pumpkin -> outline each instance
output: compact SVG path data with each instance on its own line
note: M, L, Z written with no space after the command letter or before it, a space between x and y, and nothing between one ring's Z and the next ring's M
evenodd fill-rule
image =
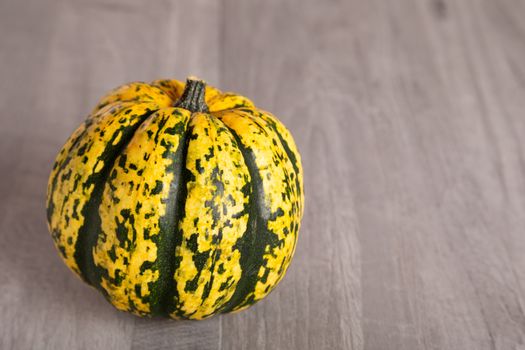
M271 114L255 107L249 99L233 93L224 93L195 78L188 78L186 83L175 80L160 80L150 83L136 82L121 86L107 94L68 140L58 155L49 179L47 201L47 219L52 238L64 262L86 282L100 291L115 308L142 316L163 316L179 319L202 319L216 314L243 310L268 295L284 276L295 250L304 202L300 157L289 131Z

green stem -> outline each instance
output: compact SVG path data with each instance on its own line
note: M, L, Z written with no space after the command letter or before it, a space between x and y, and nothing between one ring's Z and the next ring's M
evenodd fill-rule
M188 77L186 83L186 85L181 97L175 102L173 106L186 109L193 113L198 112L205 112L205 113L209 111L208 107L205 101L205 91L206 83L202 80L192 77Z

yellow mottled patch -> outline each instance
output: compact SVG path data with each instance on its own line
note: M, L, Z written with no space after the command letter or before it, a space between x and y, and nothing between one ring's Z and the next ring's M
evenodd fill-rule
M227 93L219 94L212 98L207 101L209 108L210 112L215 112L227 110L235 108L254 108L253 104L248 98L238 95L234 93L229 92Z
M174 178L174 173L166 170L176 161L166 151L175 152L181 141L181 135L172 131L182 125L184 130L190 117L190 112L181 110L176 115L173 108L165 108L151 115L139 128L125 149L116 160L104 191L101 205L99 209L102 231L94 251L94 261L96 265L106 271L107 275L102 278L101 286L107 291L110 300L117 308L143 315L151 311L148 299L151 292L149 285L159 279L159 270L150 268L157 259L157 244L153 241L160 232L160 219L166 215L175 215L166 211L166 202L170 194L170 185Z
M167 94L172 100L172 102L176 101L182 94L185 86L185 83L175 80L162 79L160 80L155 80L150 84L159 88Z
M68 139L60 151L55 160L55 163L49 178L47 191L48 201L50 200L53 181L63 165L67 160L68 158L72 157L71 151L77 144L84 135L88 126L98 121L101 117L110 113L115 114L119 110L126 107L128 105L123 105L116 103L100 109L95 113L91 114L73 133Z
M92 113L94 113L106 105L124 101L137 103L140 102L149 102L156 103L160 108L171 106L172 102L171 98L162 90L156 86L141 82L133 82L121 86L114 89L104 96Z
M122 132L118 132L115 138L112 143L113 145L117 145L120 141L122 136Z
M258 270L258 280L254 291L248 294L239 305L243 307L245 301L253 297L255 301L260 300L272 290L284 275L293 255L297 236L297 231L302 213L301 206L302 196L297 192L294 178L301 175L296 174L292 164L287 155L276 133L264 119L256 116L257 112L250 113L238 110L231 110L220 115L221 120L239 135L241 142L253 152L258 170L262 181L265 205L270 212L270 219L267 226L268 230L275 234L277 238L281 243L275 246L266 245L263 259L267 262Z
M49 202L52 196L53 183L57 175L61 170L62 165L63 165L67 158L71 156L71 151L85 131L87 127L85 121L77 128L66 142L59 153L56 158L55 163L50 175L47 188L47 201Z
M240 254L233 246L246 230L248 215L243 213L248 198L242 191L243 186L250 181L250 176L241 153L234 143L234 139L229 130L218 120L206 114L194 114L190 124L192 134L188 148L186 167L194 175L194 180L187 182L188 193L185 206L185 216L180 225L183 239L182 244L176 251L176 256L182 260L174 276L178 293L177 309L174 315L202 319L212 314L231 298L242 272L239 264ZM195 259L203 259L200 270Z
M294 140L291 134L287 128L272 114L266 111L259 110L257 116L266 121L268 125L273 125L277 131L281 136L288 146L290 150L296 158L296 165L299 171L297 178L299 183L300 193L300 197L295 199L296 202L300 209L298 224L300 224L300 220L302 217L304 211L304 207L303 172L302 166L301 157Z
M103 167L103 161L99 158L107 151L112 149L112 138L124 128L128 128L141 122L140 117L148 111L158 108L156 104L146 103L121 103L109 108L105 108L83 132L80 127L75 134L82 132L81 138L67 152L69 161L65 163L64 155L60 153L57 161L60 165L50 179L50 183L49 202L53 209L49 218L48 224L56 245L59 249L66 264L76 272L80 273L77 263L74 258L75 247L78 237L78 232L84 223L83 208L90 198L95 185L88 180L100 173Z

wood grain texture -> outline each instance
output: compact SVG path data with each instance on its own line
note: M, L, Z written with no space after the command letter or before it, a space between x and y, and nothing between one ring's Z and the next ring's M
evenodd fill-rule
M0 349L525 349L525 40L525 3L517 0L406 0L400 1L228 0L218 1L60 0L0 0L0 106L2 110L0 133L0 282ZM276 114L291 130L302 154L305 173L306 208L296 255L287 276L268 298L243 313L218 317L201 322L181 322L141 319L115 311L99 294L76 279L61 262L46 229L44 213L45 184L57 150L103 92L127 81L184 76L196 74L213 84L252 97L256 104Z

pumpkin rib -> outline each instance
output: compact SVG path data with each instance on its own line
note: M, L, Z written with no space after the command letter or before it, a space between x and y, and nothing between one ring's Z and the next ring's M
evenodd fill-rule
M98 211L102 200L103 191L112 168L117 157L132 139L136 131L140 126L150 115L154 114L158 110L151 110L138 117L140 121L132 126L125 136L124 134L115 147L110 147L106 149L99 158L104 160L104 166L99 175L97 181L93 181L94 187L89 199L84 206L82 213L84 217L84 224L80 227L76 244L74 258L84 279L91 285L102 291L107 298L107 293L101 286L101 269L95 265L92 251L96 245L100 231L101 219ZM115 132L112 137L115 139L119 132ZM109 141L108 144L113 144Z
M70 160L71 156L70 154L73 149L75 149L78 144L86 132L87 126L87 122L84 122L77 128L72 136L68 140L59 154L53 168L52 172L48 186L47 197L47 211L46 211L48 223L51 223L51 218L55 208L55 203L54 203L52 194L54 193L57 185L58 176ZM63 159L59 159L63 156Z
M241 253L240 263L241 267L241 277L237 284L235 291L231 298L224 304L220 310L221 313L226 313L231 311L237 307L253 289L257 281L257 273L262 261L263 254L267 243L265 239L266 223L269 217L269 211L264 202L264 192L262 183L262 179L257 167L254 153L246 146L242 142L240 137L237 132L221 119L220 120L230 131L234 137L240 150L250 174L251 180L249 184L250 190L248 209L248 221L246 231L236 243L235 246Z
M274 285L274 287L279 283L284 276L289 266L290 261L295 251L298 235L300 223L303 213L303 202L304 198L302 186L302 169L298 161L299 155L295 153L285 139L287 137L291 140L293 149L297 149L289 135L287 130L282 123L274 119L272 115L260 110L239 110L239 112L250 114L250 118L255 122L260 125L260 120L272 132L267 135L273 134L277 137L278 141L281 146L285 156L292 167L288 169L286 175L288 182L292 181L295 186L295 194L290 186L289 200L291 204L289 215L292 223L297 219L294 225L290 225L288 235L293 235L294 238L291 249L291 254L281 262L279 276ZM283 163L283 169L287 168Z
M142 104L128 104L126 108L113 107L106 109L95 118L90 118L90 122L86 132L82 134L80 139L64 158L64 154L57 157L57 161L62 163L50 181L55 182L54 187L49 199L53 203L52 210L48 224L57 248L66 264L80 277L86 280L82 275L75 258L78 236L78 232L85 222L85 218L83 214L83 209L89 198L106 160L101 156L106 148L112 148L122 141L122 134L129 130L131 126L140 122L140 115L155 109L158 105L148 103ZM111 138L111 144L107 143ZM136 114L131 114L132 110Z
M274 130L278 137L283 147L293 166L295 171L299 174L300 170L298 166L298 162L296 154L292 150L290 146L281 133L277 124L277 122L274 117L270 114L265 112L259 111L258 116L266 122ZM284 127L281 122L280 127L284 129Z
M254 120L258 118L264 121L264 122L273 132L277 137L286 155L292 166L295 179L294 180L297 193L296 193L299 197L299 204L303 202L304 197L302 179L302 169L300 161L300 157L298 151L292 151L297 148L285 126L269 113L259 110L255 111L242 109L242 113L247 113L251 115L250 119ZM301 217L304 209L302 205L300 205L300 215ZM286 140L287 137L292 143L292 147Z
M232 133L216 118L208 114L199 113L194 115L191 124L192 128L186 162L186 168L190 171L191 181L187 183L188 192L186 200L185 214L180 223L183 238L182 245L177 247L176 254L181 263L175 274L177 293L176 308L173 313L174 317L203 319L210 316L231 297L242 272L239 264L240 254L233 246L245 231L248 218L246 207L248 203L248 195L245 190L250 175Z
M85 121L77 128L63 146L61 151L56 159L50 178L47 195L47 214L48 222L50 222L52 214L54 210L54 203L52 200L52 194L55 190L59 174L66 167L73 157L72 151L75 150L78 144L83 138L91 125L97 120L106 112L108 111L110 107L106 106L102 112L102 108L92 115L89 115ZM129 107L125 103L117 102L115 108L119 107L122 109Z
M281 279L289 263L295 247L298 228L296 221L300 219L300 210L298 202L302 199L296 192L292 176L295 172L277 136L278 132L272 128L264 119L254 115L259 113L257 109L237 109L219 115L223 122L236 131L247 157L261 180L261 203L264 207L258 209L265 211L262 222L257 222L258 237L254 245L262 244L262 252L257 250L250 254L257 257L252 271L244 269L246 275L243 283L239 283L239 291L223 312L236 311L241 310L253 304L271 292Z
M295 153L291 150L290 146L279 131L277 126L273 120L269 118L270 122L269 123L275 132L294 170L295 174L295 184L298 197L297 200L299 214L299 219L295 227L295 241L293 246L292 253L289 258L290 260L295 252L300 226L300 220L302 217L304 209L303 202L304 204L304 193L302 181L302 169ZM284 272L280 277L279 281L283 278L285 274ZM289 265L285 268L286 273L286 271Z
M105 187L99 211L102 231L94 253L95 262L104 272L101 285L108 293L113 304L119 308L140 315L157 313L163 294L169 286L169 266L172 262L170 254L176 221L174 214L176 197L172 197L180 182L180 170L181 164L175 152L184 152L184 136L190 116L189 112L170 108L160 110L148 117L134 134L131 140L115 161Z
M122 85L114 89L104 96L102 97L97 106L93 109L92 114L116 102L119 103L124 102L147 103L155 103L159 105L159 108L168 107L171 105L171 98L164 90L159 87L143 82L137 81Z

